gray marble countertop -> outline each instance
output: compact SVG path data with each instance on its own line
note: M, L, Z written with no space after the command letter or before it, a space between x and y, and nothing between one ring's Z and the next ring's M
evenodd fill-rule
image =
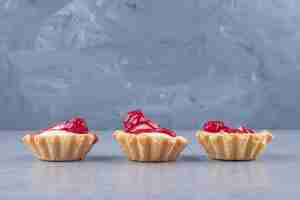
M196 142L194 136L194 131L177 131L193 141L185 150L177 162L161 163L141 163L127 161L116 142L111 138L111 131L107 131L100 134L101 140L88 155L86 161L74 162L45 162L36 160L20 141L24 131L0 131L1 136L0 147L2 154L0 158L0 199L21 199L25 200L46 199L162 199L214 199L218 200L251 199L283 199L289 196L300 196L299 188L300 180L299 170L300 158L299 148L300 144L300 136L299 131L282 131L274 131L275 139L264 154L259 160L247 162L209 161L202 150Z

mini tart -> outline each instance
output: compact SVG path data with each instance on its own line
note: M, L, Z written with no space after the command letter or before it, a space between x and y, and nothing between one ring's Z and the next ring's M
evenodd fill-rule
M41 134L29 134L25 135L22 139L23 142L31 151L38 159L48 161L68 161L83 160L92 147L97 141L97 137L94 133L79 134L63 131L48 131Z
M171 161L175 161L179 155L183 150L188 143L188 140L183 137L179 136L174 137L161 133L146 133L134 134L125 132L121 130L114 131L114 137L121 147L124 152L128 158L128 160L146 162L156 162Z
M200 130L196 134L197 140L203 147L207 153L209 159L226 160L254 160L258 158L264 151L266 147L272 140L272 136L271 132L265 130L258 133L236 134L238 133L226 133L222 132L216 133L212 133Z

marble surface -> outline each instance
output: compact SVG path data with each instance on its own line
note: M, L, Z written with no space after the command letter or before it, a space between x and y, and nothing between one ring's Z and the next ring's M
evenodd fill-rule
M9 131L0 131L1 137L0 146L2 154L0 158L0 199L21 199L25 200L56 199L125 199L184 199L231 200L242 199L246 200L255 199L270 199L275 200L283 199L289 196L299 196L300 177L299 173L300 155L299 151L300 139L299 131L274 131L275 139L261 158L256 161L233 162L219 161L209 161L193 137L195 131L184 130L177 132L192 141L177 162L161 163L142 163L127 161L116 142L112 140L111 131L101 133L101 140L92 150L85 161L77 162L43 162L35 159L20 142L23 132Z
M298 117L300 113L300 93L295 91L300 83L300 61L299 57L300 31L300 0L295 0L115 0L0 0L0 111L0 129L35 129L42 128L51 123L77 115L81 115L87 118L91 127L111 129L119 126L120 114L134 108L141 108L165 126L180 129L194 129L205 120L209 118L224 119L238 124L247 122L250 127L259 128L267 127L277 129L300 128Z

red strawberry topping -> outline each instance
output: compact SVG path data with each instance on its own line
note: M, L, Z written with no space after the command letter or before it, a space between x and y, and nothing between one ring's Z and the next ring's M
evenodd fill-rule
M227 133L236 133L240 134L245 133L254 133L255 131L251 129L246 127L234 128L224 125L226 124L222 121L207 121L203 126L203 130L212 133L224 132Z
M77 117L66 121L59 123L56 125L47 129L47 131L56 130L63 130L69 132L80 134L83 134L88 133L89 129L88 130L87 124L84 119Z
M220 130L227 133L237 133L238 131L239 130L235 128L231 128L229 127L225 126Z
M133 134L148 133L154 132L163 133L173 137L176 137L176 133L168 129L164 128L162 128L157 124L151 120L145 117L144 113L140 110L133 110L135 111L128 112L123 122L123 126L125 131Z
M203 129L208 132L218 132L222 130L224 128L225 128L224 122L222 121L210 121L206 122L203 126Z
M246 133L254 133L255 131L249 128L241 126L242 127L238 128L241 132Z
M89 130L86 122L83 118L77 117L71 119L57 124L49 128L42 131L41 132L41 133L45 131L51 131L60 130L73 133L76 134L88 134L89 132ZM91 134L95 137L94 138L93 144L97 143L98 139L98 138L95 134L89 133Z

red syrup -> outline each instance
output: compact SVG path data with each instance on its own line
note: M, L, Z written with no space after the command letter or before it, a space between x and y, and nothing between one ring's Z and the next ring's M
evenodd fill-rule
M55 131L57 130L69 132L75 134L88 134L89 132L89 130L86 122L83 118L77 117L75 117L71 119L66 121L61 122L49 128L42 131L40 132L42 133L46 131ZM94 139L93 143L95 144L98 140L98 137L94 134L93 134L95 139Z
M172 137L176 137L176 133L170 129L162 128L157 124L151 120L145 117L144 113L140 110L135 110L127 113L127 115L124 120L123 122L123 126L125 131L133 134L150 133L156 132L157 133L162 133L168 135Z
M255 131L249 128L241 126L240 128L235 128L224 125L226 124L222 121L207 121L203 126L203 130L212 133L224 132L227 133L235 133L239 134L248 133L254 133Z

